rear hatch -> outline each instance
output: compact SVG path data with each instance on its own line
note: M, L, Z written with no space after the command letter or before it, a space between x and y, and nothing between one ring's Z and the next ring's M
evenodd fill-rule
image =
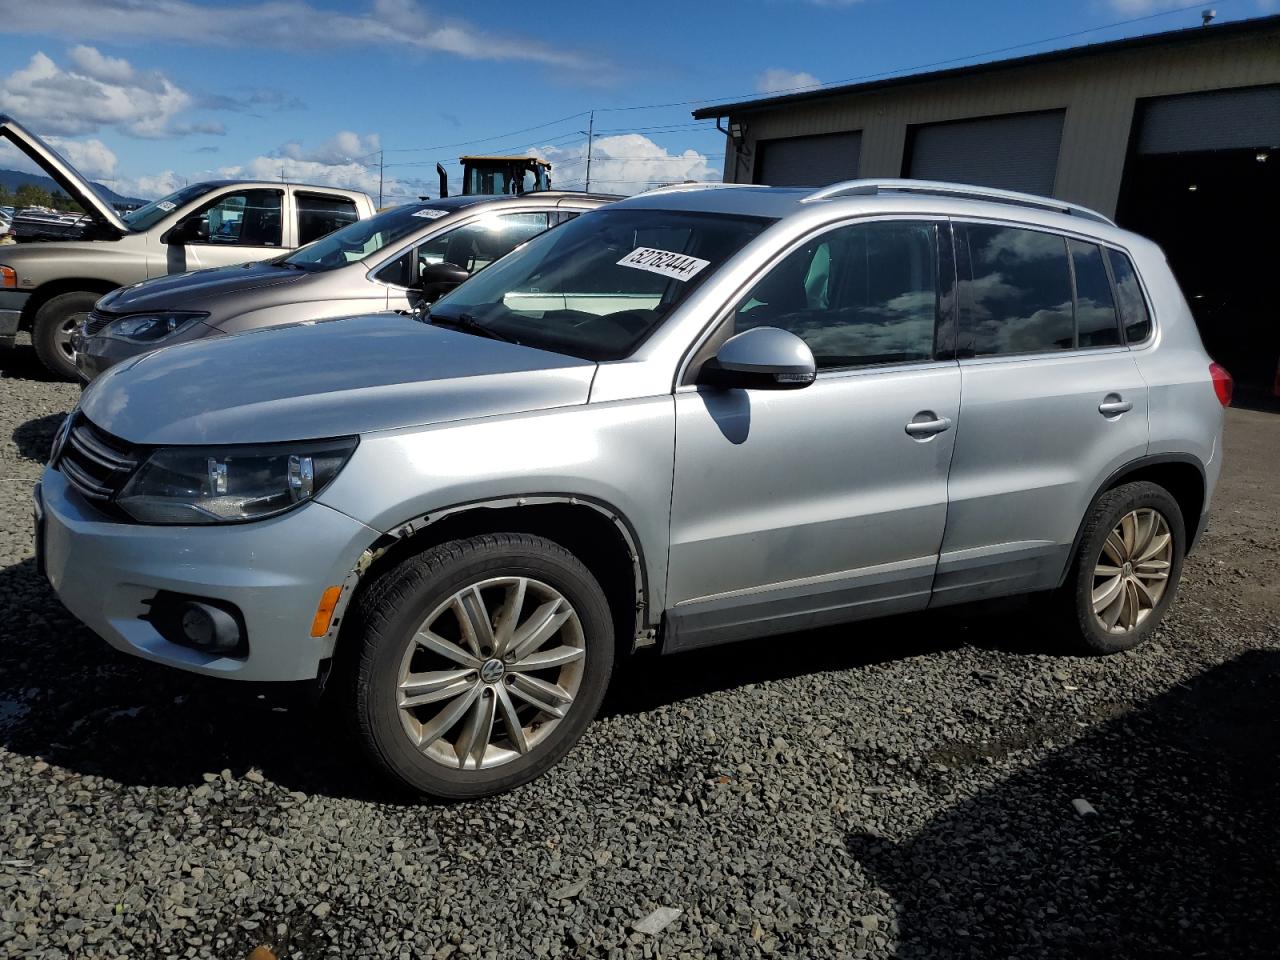
M9 141L50 176L67 195L74 199L93 220L102 226L122 235L129 233L127 225L115 210L95 189L92 184L51 147L10 117L0 113L0 137Z

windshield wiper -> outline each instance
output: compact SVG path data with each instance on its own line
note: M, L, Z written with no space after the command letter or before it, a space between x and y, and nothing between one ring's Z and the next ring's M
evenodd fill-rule
M431 324L472 333L489 338L505 342L519 344L518 340L479 323L471 313L460 313L456 315L448 316L436 314L429 312L426 317L427 322Z

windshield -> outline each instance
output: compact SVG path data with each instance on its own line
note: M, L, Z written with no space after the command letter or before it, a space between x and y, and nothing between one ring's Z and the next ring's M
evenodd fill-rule
M488 330L499 338L587 359L609 360L627 357L688 294L773 221L764 219L716 214L647 210L601 210L578 218L532 240L446 295L431 307L431 320Z
M369 219L350 224L300 248L282 261L298 268L316 272L336 269L357 261L363 260L406 237L421 230L433 222L446 216L453 211L412 204L385 211Z
M209 183L199 183L186 186L160 199L149 203L127 214L122 217L130 229L136 232L146 231L176 209L213 190L216 185Z

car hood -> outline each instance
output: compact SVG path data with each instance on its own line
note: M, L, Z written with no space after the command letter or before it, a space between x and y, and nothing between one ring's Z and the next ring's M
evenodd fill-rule
M40 138L24 128L13 118L0 113L0 140L7 140L42 169L71 197L77 201L90 217L120 235L128 233L128 227L120 216L83 175Z
M432 326L392 313L273 328L198 341L157 351L111 369L86 389L80 405L91 422L119 438L138 444L237 444L325 438L463 419L508 414L586 403L595 367L593 362Z
M102 308L113 313L135 313L153 310L168 310L199 306L202 302L213 298L270 287L296 283L310 276L306 272L262 262L213 268L187 273L162 276L135 284L105 298L101 303Z

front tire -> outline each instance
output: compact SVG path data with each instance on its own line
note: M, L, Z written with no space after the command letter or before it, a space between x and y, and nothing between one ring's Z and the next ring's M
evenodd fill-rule
M579 739L602 701L613 666L614 646L611 612L598 582L575 556L551 540L523 534L491 534L442 544L406 560L379 577L360 597L352 623L359 652L351 672L351 710L367 754L392 778L415 792L443 799L464 799L499 793L536 778L560 760Z
M1075 562L1059 595L1060 613L1070 641L1083 652L1109 654L1134 648L1151 635L1176 597L1186 546L1185 528L1181 510L1167 490L1152 482L1132 482L1107 491L1096 501L1088 515Z
M89 313L102 294L89 291L74 291L53 296L39 308L35 314L32 335L33 345L40 361L53 374L63 380L78 380L72 338L76 329Z

